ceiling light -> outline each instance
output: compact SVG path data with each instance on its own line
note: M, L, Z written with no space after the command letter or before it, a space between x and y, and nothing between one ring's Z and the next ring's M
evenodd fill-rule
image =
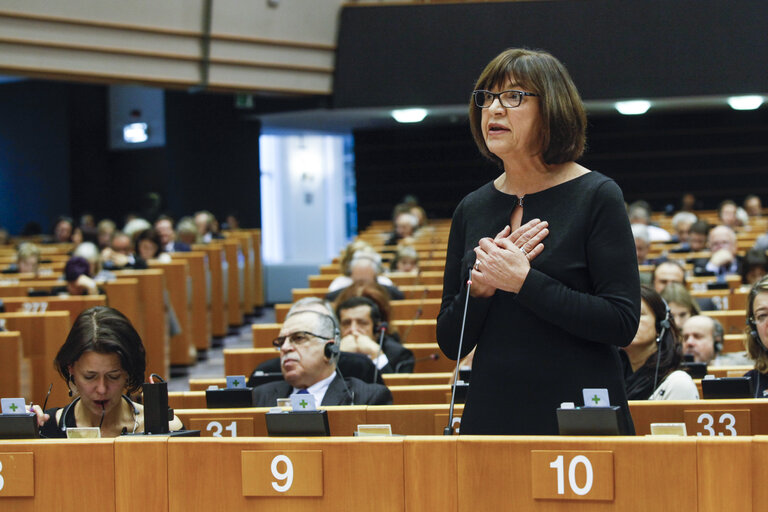
M408 109L404 109L394 110L391 113L392 117L398 122L403 123L417 123L422 121L427 115L428 111L422 108L412 108Z
M761 96L757 95L747 95L745 96L737 96L729 97L727 101L730 107L735 110L754 110L760 107L765 99Z
M148 141L148 132L147 134L148 127L147 123L132 123L123 126L123 138L126 143L140 143Z
M632 100L626 101L616 102L614 106L618 112L624 115L638 115L643 114L647 112L651 105L650 101L644 100Z

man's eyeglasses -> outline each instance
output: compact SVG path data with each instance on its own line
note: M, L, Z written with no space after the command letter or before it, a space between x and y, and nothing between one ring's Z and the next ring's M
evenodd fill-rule
M297 347L307 343L314 337L324 340L329 340L331 338L314 334L306 331L298 331L289 335L277 337L272 342L273 346L279 350L287 339L293 346Z
M476 90L472 93L476 106L483 108L489 108L493 103L497 97L504 108L515 108L520 105L524 96L539 96L538 94L515 90L507 90L496 93L486 90Z

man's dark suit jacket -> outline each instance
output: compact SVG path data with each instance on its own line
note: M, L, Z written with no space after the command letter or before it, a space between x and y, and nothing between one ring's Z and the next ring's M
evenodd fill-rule
M348 393L340 378L337 374L329 385L322 402L321 406L350 405L392 405L392 395L387 387L379 384L368 384L354 378L345 379L348 387L354 398ZM292 385L285 381L276 381L259 386L255 388L255 397L254 406L259 407L275 407L277 398L288 398L293 390Z

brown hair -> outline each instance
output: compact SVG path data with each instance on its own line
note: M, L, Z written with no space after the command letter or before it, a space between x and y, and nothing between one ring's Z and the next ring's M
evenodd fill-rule
M482 72L474 89L490 89L501 85L510 77L521 87L538 95L540 104L540 151L545 164L558 164L576 160L583 154L586 143L586 113L580 96L566 68L555 57L544 51L512 48L506 50L493 59ZM501 166L502 160L489 151L482 134L481 123L481 108L476 106L472 98L469 104L470 127L475 141L481 153Z
M341 310L356 306L361 304L356 303L352 306L342 308L341 305L345 303L350 299L354 297L364 297L374 302L377 306L381 316L380 320L388 323L391 312L391 308L388 294L386 289L377 283L372 283L361 285L353 285L346 288L338 297L335 303L336 307L337 317ZM379 320L373 323L378 324Z
M757 295L764 293L768 293L768 276L766 276L754 284L750 291L747 299L746 318L747 326L745 332L745 348L750 359L755 360L755 369L762 374L768 372L768 350L764 347L768 340L762 341L755 336L757 329L754 318L754 302Z

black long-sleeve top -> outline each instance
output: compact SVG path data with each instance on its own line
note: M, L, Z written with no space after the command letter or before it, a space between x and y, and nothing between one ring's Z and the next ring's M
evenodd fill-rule
M544 240L544 250L531 264L531 269L518 294L497 290L491 298L469 298L462 358L476 346L471 383L462 417L461 434L557 434L556 408L563 402L573 402L578 406L583 405L582 388L607 388L612 405L621 405L627 428L633 430L624 388L624 381L617 347L630 344L638 328L640 305L639 277L635 249L621 191L614 181L597 172L589 172L572 180L524 197L523 223L535 218L548 221L550 233ZM498 191L491 182L466 196L454 212L447 252L442 303L437 323L437 340L446 356L456 359L469 269L475 260L474 249L482 237L494 237L508 223L519 198Z

